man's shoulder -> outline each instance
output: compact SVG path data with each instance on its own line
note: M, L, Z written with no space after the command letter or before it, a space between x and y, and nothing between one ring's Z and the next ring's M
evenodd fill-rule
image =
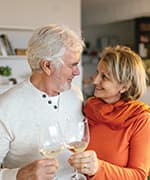
M81 94L81 90L77 85L73 84L71 85L71 89L69 89L78 93L79 91Z
M67 91L64 93L68 96L73 97L77 97L82 100L83 100L83 95L81 89L77 86L73 84L72 84L71 88Z
M0 102L7 101L7 99L10 103L11 99L16 99L20 96L18 95L23 95L21 92L24 86L24 82L22 82L12 87L6 91L5 91L1 94L0 95Z

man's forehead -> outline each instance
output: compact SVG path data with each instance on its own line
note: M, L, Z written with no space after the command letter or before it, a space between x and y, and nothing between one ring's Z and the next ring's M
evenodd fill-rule
M79 60L80 59L80 55L81 55L79 51L74 51L66 49L66 50L63 57L64 57L63 60L67 60L68 58L74 60L72 59L76 60Z

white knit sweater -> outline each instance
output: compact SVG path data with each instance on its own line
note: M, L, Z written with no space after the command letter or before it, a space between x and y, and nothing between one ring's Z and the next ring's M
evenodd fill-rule
M74 121L79 121L83 116L81 111L82 101L82 95L80 91L75 87L73 87L69 90L62 93L57 97L53 98L35 88L29 80L27 80L0 95L0 163L4 163L3 164L5 168L0 170L0 180L16 180L16 175L19 168L24 166L38 159L42 158L39 152L38 143L38 127L47 127L48 123L58 120L62 128L66 128L67 124L65 120L69 118ZM73 170L67 161L70 155L70 151L64 150L58 157L59 165L59 169L57 175L60 180L68 180ZM51 101L51 104L48 102Z

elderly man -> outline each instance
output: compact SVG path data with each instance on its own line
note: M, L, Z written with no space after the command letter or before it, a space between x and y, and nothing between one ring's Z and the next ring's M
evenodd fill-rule
M54 178L57 171L57 179L65 180L70 179L74 170L69 164L68 161L70 154L66 149L59 155L57 160L53 159L44 158L40 155L38 143L38 134L39 127L44 129L48 127L49 123L59 122L62 129L66 126L68 117L73 117L69 120L76 121L80 121L83 115L81 110L82 102L82 95L79 89L71 84L74 77L80 74L78 65L80 60L80 56L82 52L84 44L81 38L68 28L60 25L48 25L36 29L28 43L27 58L32 71L30 78L10 89L0 96L0 155L1 170L0 173L0 180L49 180Z

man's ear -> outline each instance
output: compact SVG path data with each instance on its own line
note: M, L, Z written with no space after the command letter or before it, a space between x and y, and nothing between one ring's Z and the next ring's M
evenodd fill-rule
M52 67L51 62L43 59L40 61L41 70L42 68L43 72L47 74L48 75L50 75L52 71Z

